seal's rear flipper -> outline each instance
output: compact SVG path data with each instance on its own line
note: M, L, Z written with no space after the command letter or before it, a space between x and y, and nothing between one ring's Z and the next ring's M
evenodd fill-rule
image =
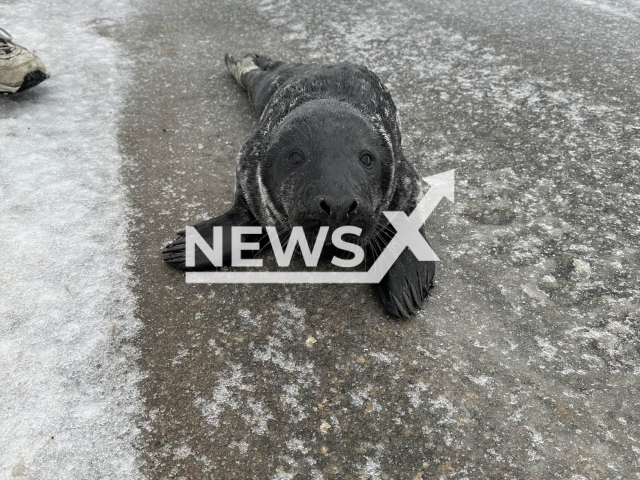
M265 55L252 54L248 54L243 57L242 60L237 60L232 56L225 52L225 63L228 69L237 81L244 89L248 89L246 82L242 80L242 75L253 70L267 71L281 64L283 62L275 62Z
M213 246L213 226L223 226L223 249L222 256L223 266L231 265L231 226L255 226L259 224L247 208L243 199L237 201L233 208L224 214L199 223L194 226L199 234L209 245ZM163 260L170 266L182 270L205 270L215 268L198 246L195 247L195 267L186 267L185 247L185 230L180 230L176 239L162 250L164 256ZM247 241L260 241L261 247L266 246L267 235L264 235L254 239L247 239Z
M227 53L225 56L225 63L227 67L230 72L234 77L238 83L240 85L247 90L247 86L242 82L242 75L250 71L260 69L255 58L255 55L248 55L244 57L241 61L236 60L231 56Z

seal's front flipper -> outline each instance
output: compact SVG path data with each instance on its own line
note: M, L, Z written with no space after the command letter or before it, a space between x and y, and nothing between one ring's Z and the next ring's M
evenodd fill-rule
M239 199L231 210L222 215L194 225L195 229L208 244L213 247L213 226L223 226L223 244L222 257L223 265L227 266L231 264L231 226L254 226L258 225L256 220L247 208L244 199ZM203 270L215 268L214 266L196 244L195 249L195 267L186 267L186 243L185 230L178 231L178 237L161 251L164 256L163 260L170 266L182 270ZM267 237L265 235L250 241L260 241L262 247Z
M375 288L386 311L393 316L407 318L416 313L427 297L431 288L435 272L435 261L419 261L407 247Z

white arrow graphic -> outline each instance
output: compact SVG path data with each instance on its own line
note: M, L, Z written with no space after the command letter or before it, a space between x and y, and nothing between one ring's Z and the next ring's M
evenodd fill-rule
M369 270L365 272L228 272L186 272L186 283L370 283L375 284L379 283L395 262L405 248L409 247L420 261L439 261L438 257L418 231L440 202L445 197L454 203L454 169L428 177L422 179L430 185L429 189L409 217L403 212L383 212L397 232L393 238Z

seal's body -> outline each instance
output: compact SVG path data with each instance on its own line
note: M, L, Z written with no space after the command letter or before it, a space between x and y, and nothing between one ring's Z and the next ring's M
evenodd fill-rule
M318 231L320 226L327 225L331 230L344 225L352 225L363 229L360 238L369 256L375 258L393 236L393 232L382 212L390 210L411 213L422 194L419 177L402 153L399 119L391 95L374 74L364 67L351 64L319 65L289 64L272 61L264 56L248 55L239 62L227 55L225 63L240 85L245 88L260 120L257 129L244 146L237 160L235 205L228 213L194 226L211 243L213 226L255 225L276 226L282 235L298 225L303 227L306 233ZM407 317L421 306L430 289L435 269L435 262L421 262L406 248L376 289L386 310L393 315ZM178 238L164 250L166 263L185 270L185 236L181 232ZM213 267L204 255L196 249L196 270ZM232 254L225 238L224 258L228 261Z

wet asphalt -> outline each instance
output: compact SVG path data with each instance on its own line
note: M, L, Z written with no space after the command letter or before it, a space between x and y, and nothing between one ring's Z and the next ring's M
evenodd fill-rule
M145 413L139 420L142 472L152 479L429 479L433 478L630 479L640 476L639 382L640 378L639 256L640 64L640 8L634 2L510 1L307 2L295 0L169 2L140 0L128 22L101 33L120 39L128 54L122 61L134 79L119 128L119 144L125 159L122 175L130 201L130 245L138 316L145 326L137 338ZM456 169L456 203L442 202L426 224L431 244L440 258L433 295L416 318L401 322L384 314L370 285L193 285L162 263L160 250L179 229L228 210L233 199L235 157L257 123L245 94L224 68L224 53L258 52L284 61L311 62L351 61L369 66L391 90L402 119L404 152L423 176Z

